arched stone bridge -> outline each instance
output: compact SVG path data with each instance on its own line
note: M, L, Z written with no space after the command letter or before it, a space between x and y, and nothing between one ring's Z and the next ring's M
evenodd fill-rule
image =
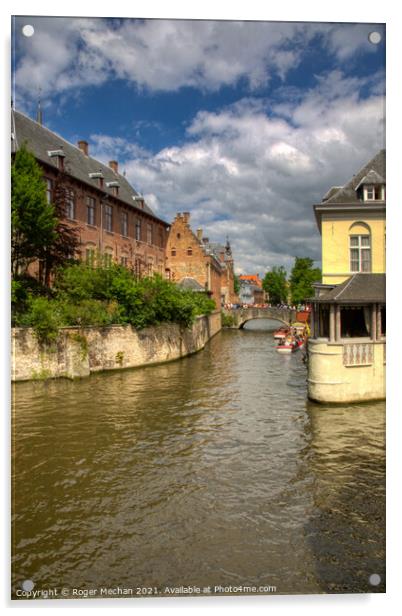
M230 315L233 319L233 324L231 327L239 329L243 327L248 321L255 319L274 319L279 321L286 325L288 325L294 321L296 317L296 310L285 308L270 307L264 308L251 308L243 308L224 310L225 314Z

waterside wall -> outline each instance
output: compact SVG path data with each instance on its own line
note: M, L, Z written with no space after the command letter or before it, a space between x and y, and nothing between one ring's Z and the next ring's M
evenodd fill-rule
M12 381L23 381L44 378L74 378L87 376L93 372L108 370L139 367L176 360L201 350L206 344L221 328L221 312L215 312L211 315L198 317L192 327L186 328L172 323L136 330L130 326L119 326L78 328L72 327L61 329L57 340L53 345L40 345L32 329L28 328L13 328L12 333Z
M369 339L352 339L344 340L339 343L331 343L326 339L321 338L315 339L310 338L308 344L308 398L321 403L343 403L385 399L386 393L386 345L384 340L374 342Z

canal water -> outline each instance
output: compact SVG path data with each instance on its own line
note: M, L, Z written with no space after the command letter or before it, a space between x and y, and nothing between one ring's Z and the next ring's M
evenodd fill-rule
M300 351L288 356L276 354L272 333L278 322L253 320L244 330L222 330L199 354L168 364L142 369L105 373L72 382L67 380L16 384L14 391L13 443L13 597L25 579L33 582L36 589L157 588L162 595L167 587L216 587L276 587L276 593L385 592L385 403L323 407L306 401L306 370Z

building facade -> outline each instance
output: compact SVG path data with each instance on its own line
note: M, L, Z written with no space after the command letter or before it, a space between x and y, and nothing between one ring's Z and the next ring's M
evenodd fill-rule
M249 305L262 304L266 302L266 294L262 286L262 281L257 273L256 275L239 275L239 282L240 286L239 299L240 303Z
M215 255L208 252L205 248L201 230L194 234L190 226L190 213L186 212L177 214L170 228L166 249L166 274L169 279L184 286L202 289L209 293L214 300L217 308L221 306L221 287L222 267L220 262Z
M198 229L195 235L190 226L190 213L186 212L177 214L170 228L167 242L166 255L166 276L182 286L196 290L204 290L209 293L214 300L218 309L224 304L236 302L237 297L234 290L234 265L232 253L229 241L224 245L210 242L209 238L203 237L202 229Z
M62 175L67 196L66 203L65 219L79 234L79 245L76 256L92 265L100 255L105 263L119 263L127 267L140 277L157 273L163 276L165 271L165 252L169 226L166 222L156 216L119 170L117 161L113 160L106 165L90 156L88 142L81 140L76 146L70 143L38 122L17 111L13 111L12 126L12 150L14 154L23 143L33 154L43 170L43 175L46 183L48 201L53 202L55 185Z
M385 213L386 209L385 190L385 150L381 151L344 186L331 188L320 204L314 207L318 227L322 236L323 280L315 285L315 296L312 300L311 322L311 335L308 346L308 394L311 399L321 402L352 402L385 398L385 367L386 315L385 292Z
M340 284L354 273L385 273L386 204L385 181L385 150L382 150L343 187L332 187L327 193L320 204L314 205L315 218L322 238L322 271L323 283L332 284Z

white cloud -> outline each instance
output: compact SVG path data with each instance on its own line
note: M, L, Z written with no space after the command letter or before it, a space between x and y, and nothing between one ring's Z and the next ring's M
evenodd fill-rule
M343 95L332 98L324 95L332 89L335 77L330 73L326 80L318 79L317 88L298 98L298 102L289 106L287 119L263 113L261 101L254 105L244 101L215 113L200 111L188 129L188 141L181 146L165 148L156 154L142 153L130 156L129 151L124 163L128 177L136 188L148 195L149 205L154 198L160 216L170 222L178 211L190 211L192 228L203 227L205 235L216 241L222 241L229 235L234 250L237 267L246 272L265 272L268 267L281 264L290 267L296 255L320 259L320 238L314 219L312 205L318 202L332 185L342 185L384 145L383 98L375 94L362 101L343 75L337 74L335 78ZM311 109L315 105L317 118L312 122Z
M371 28L367 25L343 25L265 22L247 22L164 20L113 20L89 18L69 18L29 17L36 33L29 39L20 34L26 18L17 17L15 35L17 54L15 77L18 98L36 98L38 89L42 89L43 96L50 96L88 85L100 85L113 78L121 78L143 89L173 91L185 86L193 86L203 90L216 90L225 85L235 85L241 77L246 80L251 91L267 84L274 74L284 80L289 70L298 66L306 49L313 38L318 36L322 45L339 59L346 59L355 51L361 49L373 51L376 47L368 42L367 35Z

